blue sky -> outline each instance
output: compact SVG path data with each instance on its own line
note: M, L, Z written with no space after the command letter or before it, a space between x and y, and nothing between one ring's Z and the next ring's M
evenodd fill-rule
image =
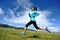
M37 22L38 27L39 26L48 27L52 29L52 31L60 31L59 29L60 27L60 1L58 0L0 0L0 23L5 24L16 26L18 27L23 26L23 28L28 21L29 21L28 13L30 12L32 7L37 7L38 9L38 13L41 15L37 17L36 16ZM35 27L31 26L33 27L28 27L32 29Z

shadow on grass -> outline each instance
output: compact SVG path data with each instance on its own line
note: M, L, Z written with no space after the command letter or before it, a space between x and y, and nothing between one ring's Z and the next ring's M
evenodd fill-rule
M31 36L26 37L28 38L41 38L39 36L35 35Z

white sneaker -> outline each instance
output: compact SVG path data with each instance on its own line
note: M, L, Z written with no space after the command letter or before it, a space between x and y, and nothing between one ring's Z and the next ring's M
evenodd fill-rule
M25 35L25 33L24 32L20 32L21 35Z

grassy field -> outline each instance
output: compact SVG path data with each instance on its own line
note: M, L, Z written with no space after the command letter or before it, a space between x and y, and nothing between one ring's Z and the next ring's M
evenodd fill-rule
M31 31L27 31L26 35L23 36L18 33L24 31L22 29L18 29L8 28L0 28L0 40L60 40L60 34L52 33L43 32Z

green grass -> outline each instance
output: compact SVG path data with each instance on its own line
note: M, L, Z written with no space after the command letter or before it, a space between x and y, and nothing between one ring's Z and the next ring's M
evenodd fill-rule
M24 31L20 29L7 28L0 28L0 40L60 40L60 34L53 33L43 32L30 31L27 31L26 35L23 36L18 33Z

